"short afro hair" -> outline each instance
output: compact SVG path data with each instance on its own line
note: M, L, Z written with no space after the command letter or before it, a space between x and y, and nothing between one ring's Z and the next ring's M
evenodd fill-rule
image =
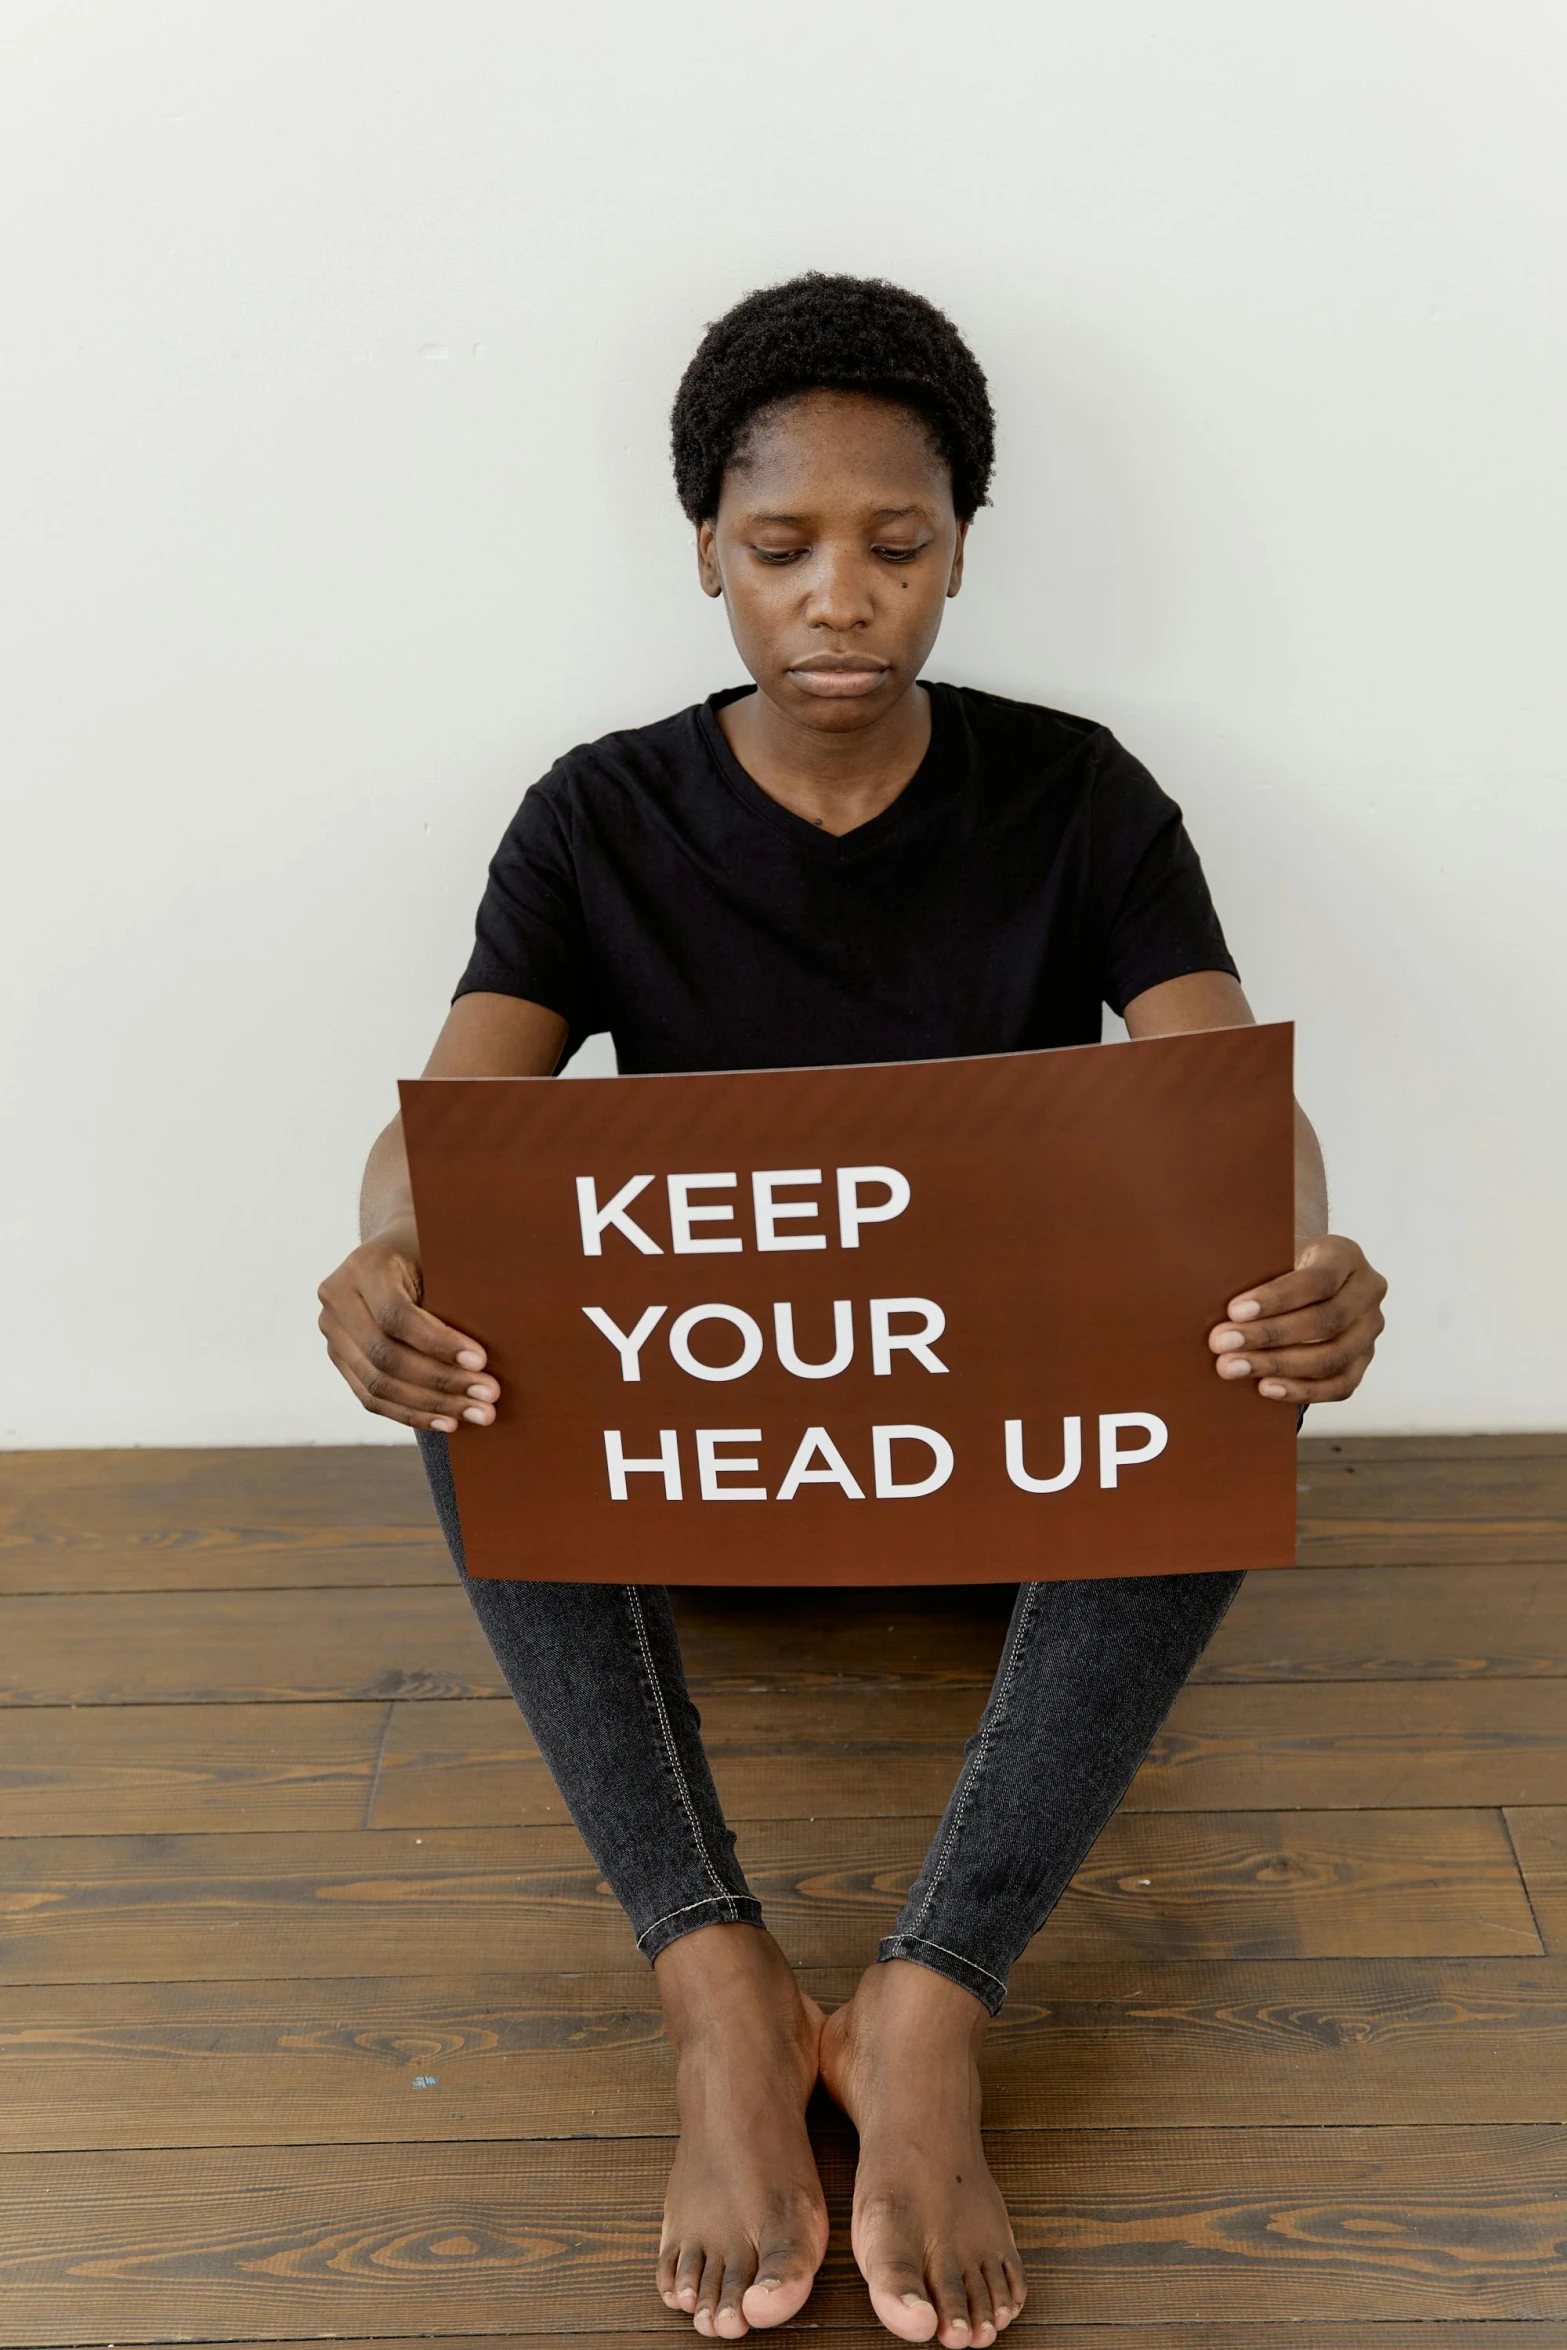
M950 470L955 511L965 523L985 501L994 460L994 420L984 373L951 321L932 302L886 280L814 272L750 293L708 328L678 387L671 418L672 456L679 500L693 523L715 515L724 471L735 458L755 415L781 400L817 389L853 391L897 401L921 415Z

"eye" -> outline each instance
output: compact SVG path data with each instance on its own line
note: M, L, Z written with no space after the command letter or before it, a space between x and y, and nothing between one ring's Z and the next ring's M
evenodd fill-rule
M877 546L871 551L885 561L904 565L916 559L923 550L922 544L911 547Z
M753 546L752 551L759 561L765 564L778 566L790 564L808 552L804 547L780 550Z

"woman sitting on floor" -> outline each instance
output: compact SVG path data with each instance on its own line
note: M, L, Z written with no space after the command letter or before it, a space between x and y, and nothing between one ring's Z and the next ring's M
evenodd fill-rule
M710 329L681 383L672 419L675 470L705 593L722 600L751 685L569 752L525 798L492 863L472 957L427 1068L437 1078L548 1075L591 1033L609 1029L625 1073L919 1060L1096 1042L1106 1001L1136 1038L1236 1025L1252 1018L1178 808L1102 724L922 677L992 471L992 416L983 373L948 319L921 298L881 282L814 274L748 297ZM1023 2307L1023 2267L981 2144L977 2053L1009 1975L1101 1830L1241 1580L1201 1574L1020 1585L993 1692L922 1870L852 2000L828 2018L802 1993L737 1863L689 1701L667 1595L651 1587L465 1579L471 1603L577 1825L653 1965L677 2058L681 2137L668 2192L657 2287L705 2336L733 2338L797 2313L825 2251L828 2222L803 2115L818 2075L858 2126L853 2246L878 2316L895 2336L983 2350ZM442 1524L462 1569L446 1437L494 1421L500 1390L477 1343L422 1310L420 1254L398 1121L369 1156L360 1245L321 1288L331 1358L367 1409L416 1429ZM1385 1285L1352 1241L1328 1235L1322 1157L1299 1118L1296 1266L1231 1303L1207 1339L1219 1378L1249 1380L1281 1410L1352 1393L1374 1350Z

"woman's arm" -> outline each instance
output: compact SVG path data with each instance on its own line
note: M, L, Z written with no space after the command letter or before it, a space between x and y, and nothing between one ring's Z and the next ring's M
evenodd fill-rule
M1321 1150L1311 1123L1297 1102L1295 1109L1295 1262L1292 1271L1228 1301L1228 1319L1210 1331L1209 1342L1221 1378L1256 1378L1261 1397L1296 1404L1342 1400L1360 1384L1385 1321L1380 1308L1388 1285L1354 1241L1328 1231L1327 1186ZM1239 983L1229 974L1213 971L1187 975L1145 991L1126 1006L1127 1032L1137 1038L1253 1024L1254 1017Z
M478 1342L442 1323L422 1308L422 1265L400 1115L375 1139L361 1188L360 1245L319 1287L321 1329L332 1361L367 1410L411 1426L454 1431L460 1417L480 1426L493 1422L499 1389ZM552 1073L567 1035L567 1021L539 1004L497 994L475 993L460 997L449 1013L424 1071L426 1077L544 1076Z

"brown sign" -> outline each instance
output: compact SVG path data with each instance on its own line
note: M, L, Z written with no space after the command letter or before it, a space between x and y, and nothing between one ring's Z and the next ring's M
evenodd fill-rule
M468 1567L481 1577L700 1584L942 1583L1223 1570L1285 1565L1294 1558L1294 1413L1216 1375L1205 1335L1238 1290L1288 1268L1292 1255L1291 1029L1284 1025L978 1059L733 1074L408 1082L401 1090L430 1309L483 1342L503 1392L495 1424L450 1440Z

